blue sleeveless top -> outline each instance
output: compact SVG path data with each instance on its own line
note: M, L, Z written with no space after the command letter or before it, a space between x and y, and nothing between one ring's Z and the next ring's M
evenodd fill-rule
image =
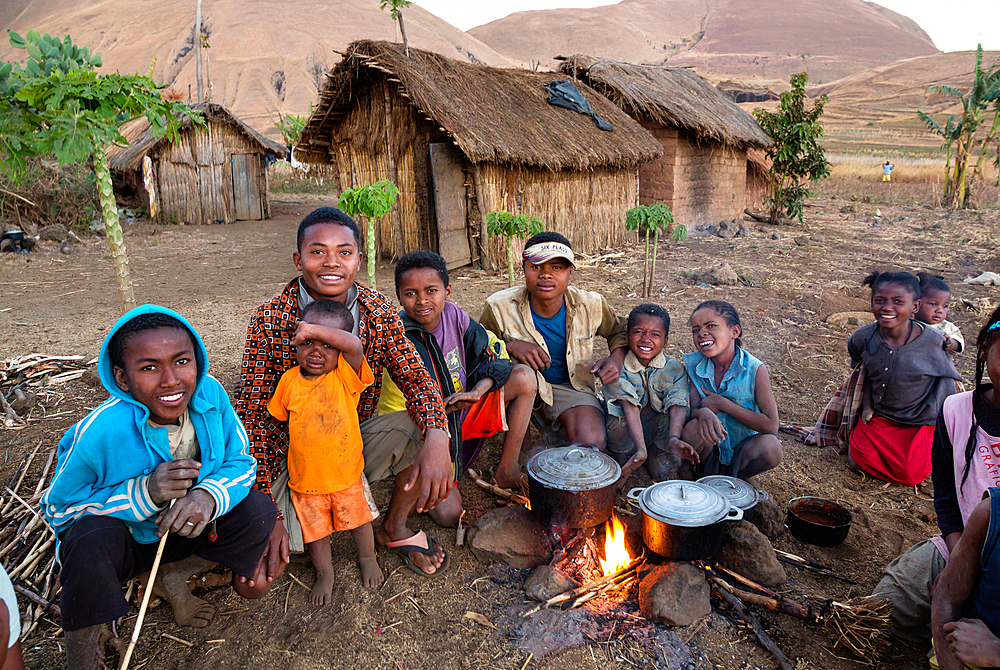
M683 358L688 374L702 399L706 395L701 387L703 386L742 407L760 413L755 397L755 376L761 361L748 353L741 347L736 347L736 355L724 375L719 388L715 387L715 365L711 360L698 351L683 354ZM727 466L731 462L735 447L744 440L759 433L724 412L717 413L728 434L722 443L718 445L720 463Z
M1000 551L997 546L1000 539L1000 488L991 487L987 490L990 497L991 509L989 526L980 561L981 575L970 596L964 604L963 616L981 619L994 634L1000 637L1000 609L996 606L1000 599Z

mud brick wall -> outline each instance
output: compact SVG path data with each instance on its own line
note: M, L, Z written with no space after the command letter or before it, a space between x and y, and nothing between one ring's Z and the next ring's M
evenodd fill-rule
M712 223L741 217L744 208L747 173L747 157L745 151L730 149L716 143L697 143L691 135L677 128L661 126L644 119L639 121L664 147L664 156L639 166L639 202L645 206L661 200L671 207L676 222L692 227L704 222Z

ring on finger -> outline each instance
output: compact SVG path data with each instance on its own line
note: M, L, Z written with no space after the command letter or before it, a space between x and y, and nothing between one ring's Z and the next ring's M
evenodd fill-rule
M187 521L185 525L192 526L196 525L193 522L189 521Z

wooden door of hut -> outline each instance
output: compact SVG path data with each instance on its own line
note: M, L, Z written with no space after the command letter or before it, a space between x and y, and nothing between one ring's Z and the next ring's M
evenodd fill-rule
M237 220L262 220L264 216L262 200L259 187L258 176L262 170L260 156L256 154L231 154L234 206Z
M465 189L464 156L450 144L442 143L429 143L431 169L434 193L434 203L437 221L438 253L445 259L448 270L472 263L467 227L467 219Z

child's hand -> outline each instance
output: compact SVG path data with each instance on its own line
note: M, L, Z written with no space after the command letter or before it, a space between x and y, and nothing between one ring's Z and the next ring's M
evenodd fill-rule
M622 481L628 477L635 470L644 463L648 455L647 447L644 445L638 445L636 453L621 468L622 473L621 478Z
M157 506L161 506L170 500L182 498L197 479L201 464L191 459L184 459L161 463L147 480L146 486L150 497Z
M300 320L296 322L295 332L291 341L292 345L300 345L308 340L321 339L318 329L312 324Z
M672 452L682 459L690 462L695 465L700 462L700 458L697 452L691 445L677 437L671 437L668 444Z
M703 442L708 445L717 445L723 441L727 436L727 432L721 421L715 413L706 407L702 407L695 411L695 416L698 420L699 434Z
M591 370L591 373L597 376L601 381L605 385L611 384L618 380L620 376L620 366L617 366L610 356L596 362L594 366Z
M701 386L701 390L705 393L705 397L701 401L701 406L709 409L714 413L725 411L728 400L719 394L708 390L705 386Z
M161 537L168 532L173 532L184 537L198 537L211 520L215 511L215 501L207 492L201 489L193 489L157 517L157 522L159 526L158 535Z
M946 337L943 346L944 350L950 352L955 352L958 348L958 342L954 338Z
M444 399L444 404L446 413L462 410L472 406L482 398L483 392L474 388L468 391L455 393Z
M513 359L530 367L535 371L539 371L547 369L551 363L550 357L542 347L534 343L520 340L513 340L507 343L507 351Z

